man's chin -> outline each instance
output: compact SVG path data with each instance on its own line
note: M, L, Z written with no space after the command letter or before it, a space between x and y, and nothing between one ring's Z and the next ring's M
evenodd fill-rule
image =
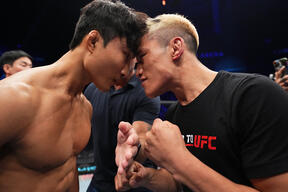
M144 87L144 90L147 97L152 98L159 96L164 93L166 93L162 91L164 90L154 89L150 88L152 87Z

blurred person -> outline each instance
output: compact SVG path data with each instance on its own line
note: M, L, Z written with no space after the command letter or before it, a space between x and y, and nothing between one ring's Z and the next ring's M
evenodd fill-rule
M108 92L102 92L92 83L86 88L84 94L89 101L91 102L93 109L91 124L91 139L93 146L93 150L96 168L91 182L87 192L104 192L108 191L111 192L116 191L114 182L114 178L117 172L117 166L115 162L115 151L117 140L118 125L121 121L125 121L131 123L135 129L141 141L145 136L146 132L150 129L153 122L159 116L160 108L160 97L150 98L146 96L140 80L135 75L134 66L137 59L133 59L131 64L131 68L126 67L126 71L122 69L121 77L121 81L117 82ZM146 189L140 188L129 190L132 192L140 192L149 191ZM152 162L147 161L143 164L146 166L154 167Z
M70 50L54 63L46 66L34 68L15 74L10 77L0 81L0 187L0 191L11 192L17 191L28 192L35 191L50 192L79 191L76 162L76 157L86 145L90 137L92 106L82 93L85 86L92 81L101 91L106 91L121 79L121 72L130 62L137 52L141 37L146 27L144 20L133 10L119 1L115 2L107 0L94 0L81 9L81 13L70 45Z
M116 160L118 167L118 172L115 178L115 185L118 190L122 190L128 184L132 187L144 186L154 191L166 191L229 192L241 191L284 192L288 191L288 152L287 127L288 99L287 94L281 87L262 75L221 71L217 72L209 69L200 62L196 55L199 44L199 38L195 26L184 17L176 14L163 14L147 21L148 32L142 39L138 61L137 74L141 80L147 96L154 97L168 91L173 91L179 102L170 107L166 115L168 121L155 120L150 131L146 135L144 145L139 149L144 151L145 155L162 168L155 170L146 168L132 159L137 152L137 134L131 124L123 122L119 126ZM125 180L121 175L126 175Z
M275 72L274 77L275 75L275 82L281 86L287 93L288 91L288 74L283 75L285 76L282 75L285 70L287 70L287 68L283 66L280 70Z
M284 58L277 59L273 61L273 65L275 70L275 73L273 74L269 74L269 78L274 81L278 84L287 92L288 90L288 59L286 57L282 57Z
M10 50L12 51L7 51L2 54L0 58L0 65L3 70L5 74L5 77L8 77L18 72L28 69L32 68L32 58L29 54L22 50Z

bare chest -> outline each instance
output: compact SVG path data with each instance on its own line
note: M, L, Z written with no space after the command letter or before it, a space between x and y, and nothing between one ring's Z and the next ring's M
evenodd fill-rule
M91 127L90 124L90 112L88 104L80 100L75 100L72 102L66 102L62 99L52 98L54 99L47 99L41 102L40 107L32 123L27 130L21 139L20 138L15 147L15 154L22 165L32 169L35 169L41 171L47 171L56 167L58 167L65 163L70 157L75 156L85 147L89 140Z

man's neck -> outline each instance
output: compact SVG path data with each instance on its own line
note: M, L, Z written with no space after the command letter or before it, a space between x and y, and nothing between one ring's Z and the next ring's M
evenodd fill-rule
M175 84L172 91L175 95L181 105L186 105L190 103L202 93L211 83L215 78L217 74L217 72L210 70L199 61L194 59L194 63L187 63L186 65L182 65L182 66L177 73L177 76Z
M86 85L91 82L89 76L85 70L83 66L83 59L82 61L83 55L78 51L69 51L53 64L51 66L53 73L52 78L56 79L56 83L60 88L64 88L66 93L73 96L78 94L81 93Z

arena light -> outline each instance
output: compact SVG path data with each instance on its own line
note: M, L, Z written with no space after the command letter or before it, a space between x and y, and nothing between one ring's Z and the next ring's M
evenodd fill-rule
M166 4L166 0L162 0L162 5L165 6Z

